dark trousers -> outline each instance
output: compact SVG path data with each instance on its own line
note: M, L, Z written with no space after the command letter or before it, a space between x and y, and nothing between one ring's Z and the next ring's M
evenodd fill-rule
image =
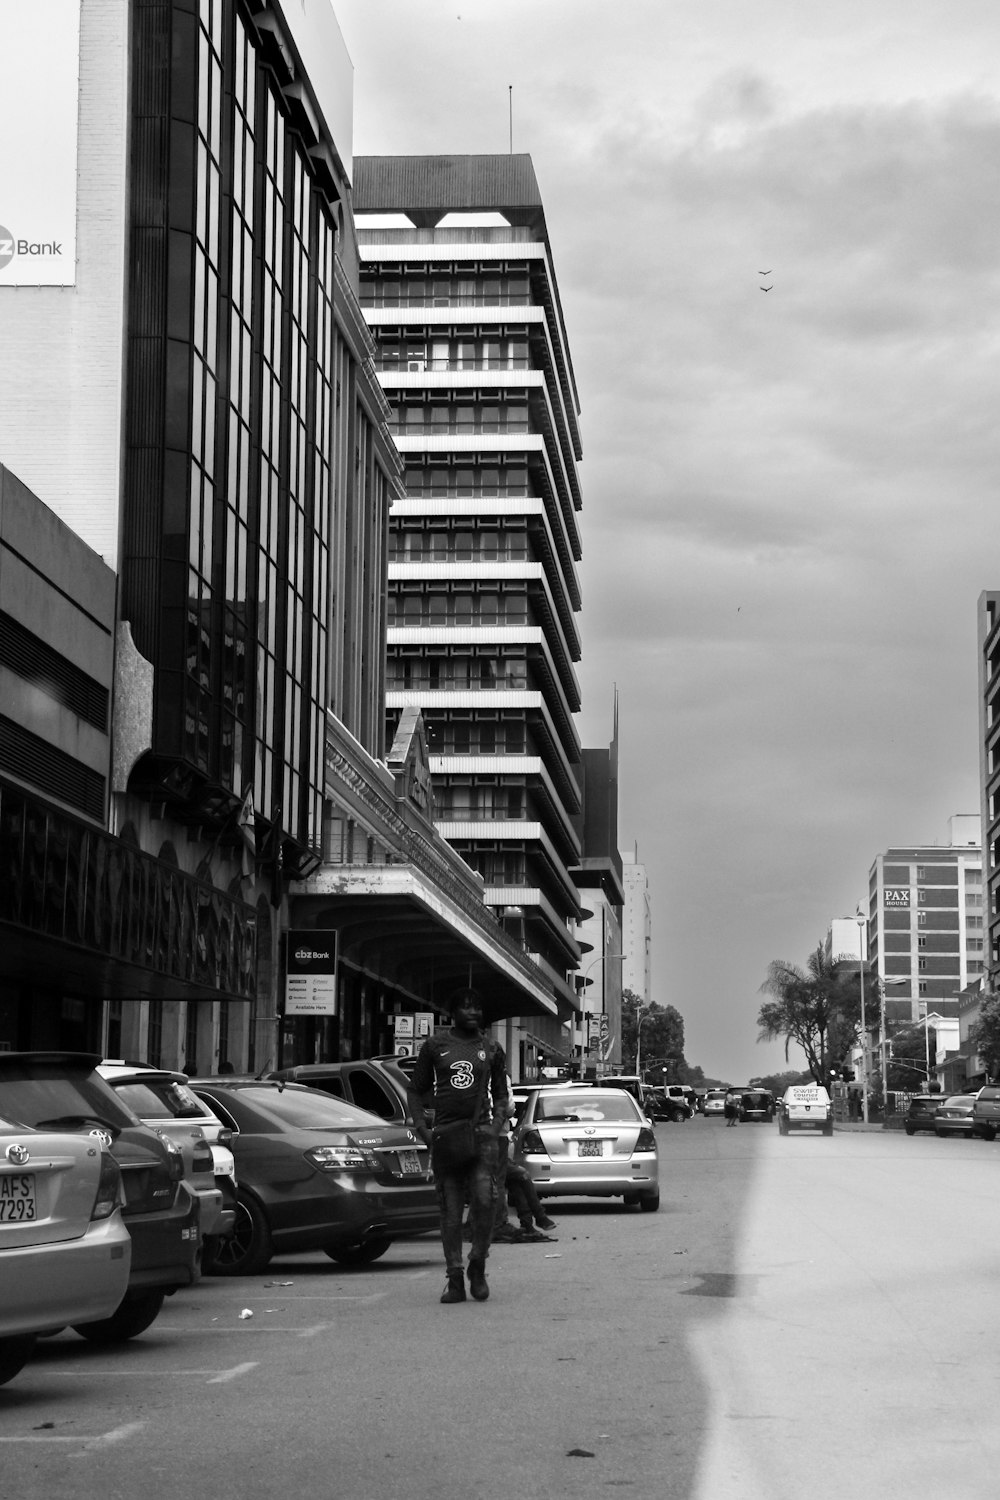
M479 1135L479 1150L476 1158L470 1165L459 1170L445 1169L432 1157L434 1179L440 1210L441 1235L447 1271L461 1271L463 1264L463 1218L466 1201L469 1206L469 1218L472 1241L469 1259L484 1261L488 1255L493 1232L498 1190L498 1143L492 1133Z
M512 1163L508 1165L506 1185L508 1198L517 1215L522 1228L530 1230L535 1222L546 1217L533 1181L525 1167Z

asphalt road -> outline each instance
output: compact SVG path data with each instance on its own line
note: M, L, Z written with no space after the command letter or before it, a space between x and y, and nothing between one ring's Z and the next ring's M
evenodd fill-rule
M656 1215L597 1200L549 1203L559 1223L557 1243L494 1248L488 1304L438 1305L444 1279L439 1246L431 1239L399 1245L371 1268L346 1269L315 1255L277 1259L260 1278L211 1280L175 1297L148 1333L115 1352L90 1348L70 1333L44 1343L29 1367L0 1393L0 1496L19 1500L286 1497L292 1500L590 1500L621 1488L637 1500L889 1500L988 1492L1000 1451L996 1413L1000 1360L993 1324L998 1274L1000 1145L862 1130L782 1138L774 1127L695 1120L684 1126L659 1125L663 1206Z

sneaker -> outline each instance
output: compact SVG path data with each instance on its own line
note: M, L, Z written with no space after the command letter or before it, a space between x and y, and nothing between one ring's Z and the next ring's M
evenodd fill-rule
M536 1224L538 1228L544 1231L549 1231L554 1230L557 1226L556 1222L546 1216L542 1216L536 1219Z
M494 1242L507 1243L516 1242L521 1236L521 1231L508 1223L495 1228L492 1238Z
M457 1303L466 1301L466 1294L463 1274L461 1270L449 1271L446 1288L440 1299L441 1304Z
M486 1280L484 1262L477 1260L469 1260L468 1270L469 1289L474 1300L482 1302L489 1299L489 1288Z

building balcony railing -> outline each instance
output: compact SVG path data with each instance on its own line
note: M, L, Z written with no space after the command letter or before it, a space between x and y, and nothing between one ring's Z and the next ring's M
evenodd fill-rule
M362 308L377 307L439 307L443 308L458 307L525 307L535 305L530 294L518 293L492 294L455 294L444 297L415 293L389 293L379 292L371 293L364 291L359 300Z
M404 355L394 356L380 356L376 358L376 369L381 372L399 371L409 373L414 372L529 371L532 367L528 357L510 356L472 360L465 358L438 358L422 356L408 358Z
M447 423L441 422L392 421L388 424L390 432L399 436L432 435L437 436L454 434L459 436L489 434L530 433L532 429L526 419L515 421L476 421L469 423L451 422Z

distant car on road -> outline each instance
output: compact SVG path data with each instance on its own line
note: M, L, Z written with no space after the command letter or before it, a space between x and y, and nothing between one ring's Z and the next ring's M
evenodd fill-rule
M760 1090L748 1090L741 1093L740 1112L740 1120L744 1122L770 1122L773 1117L774 1105L773 1097L769 1092Z
M724 1114L725 1101L728 1090L724 1089L710 1089L705 1092L702 1112L706 1118L711 1117L721 1118Z
M935 1132L935 1113L942 1100L941 1095L916 1095L911 1098L904 1122L904 1131L909 1137L920 1131Z
M793 1085L787 1089L779 1106L779 1132L786 1135L792 1130L818 1130L829 1137L833 1135L832 1101L826 1088L816 1084Z
M938 1103L934 1118L935 1134L941 1137L951 1134L962 1134L971 1137L975 1134L975 1123L973 1113L976 1096L970 1094L949 1096Z

